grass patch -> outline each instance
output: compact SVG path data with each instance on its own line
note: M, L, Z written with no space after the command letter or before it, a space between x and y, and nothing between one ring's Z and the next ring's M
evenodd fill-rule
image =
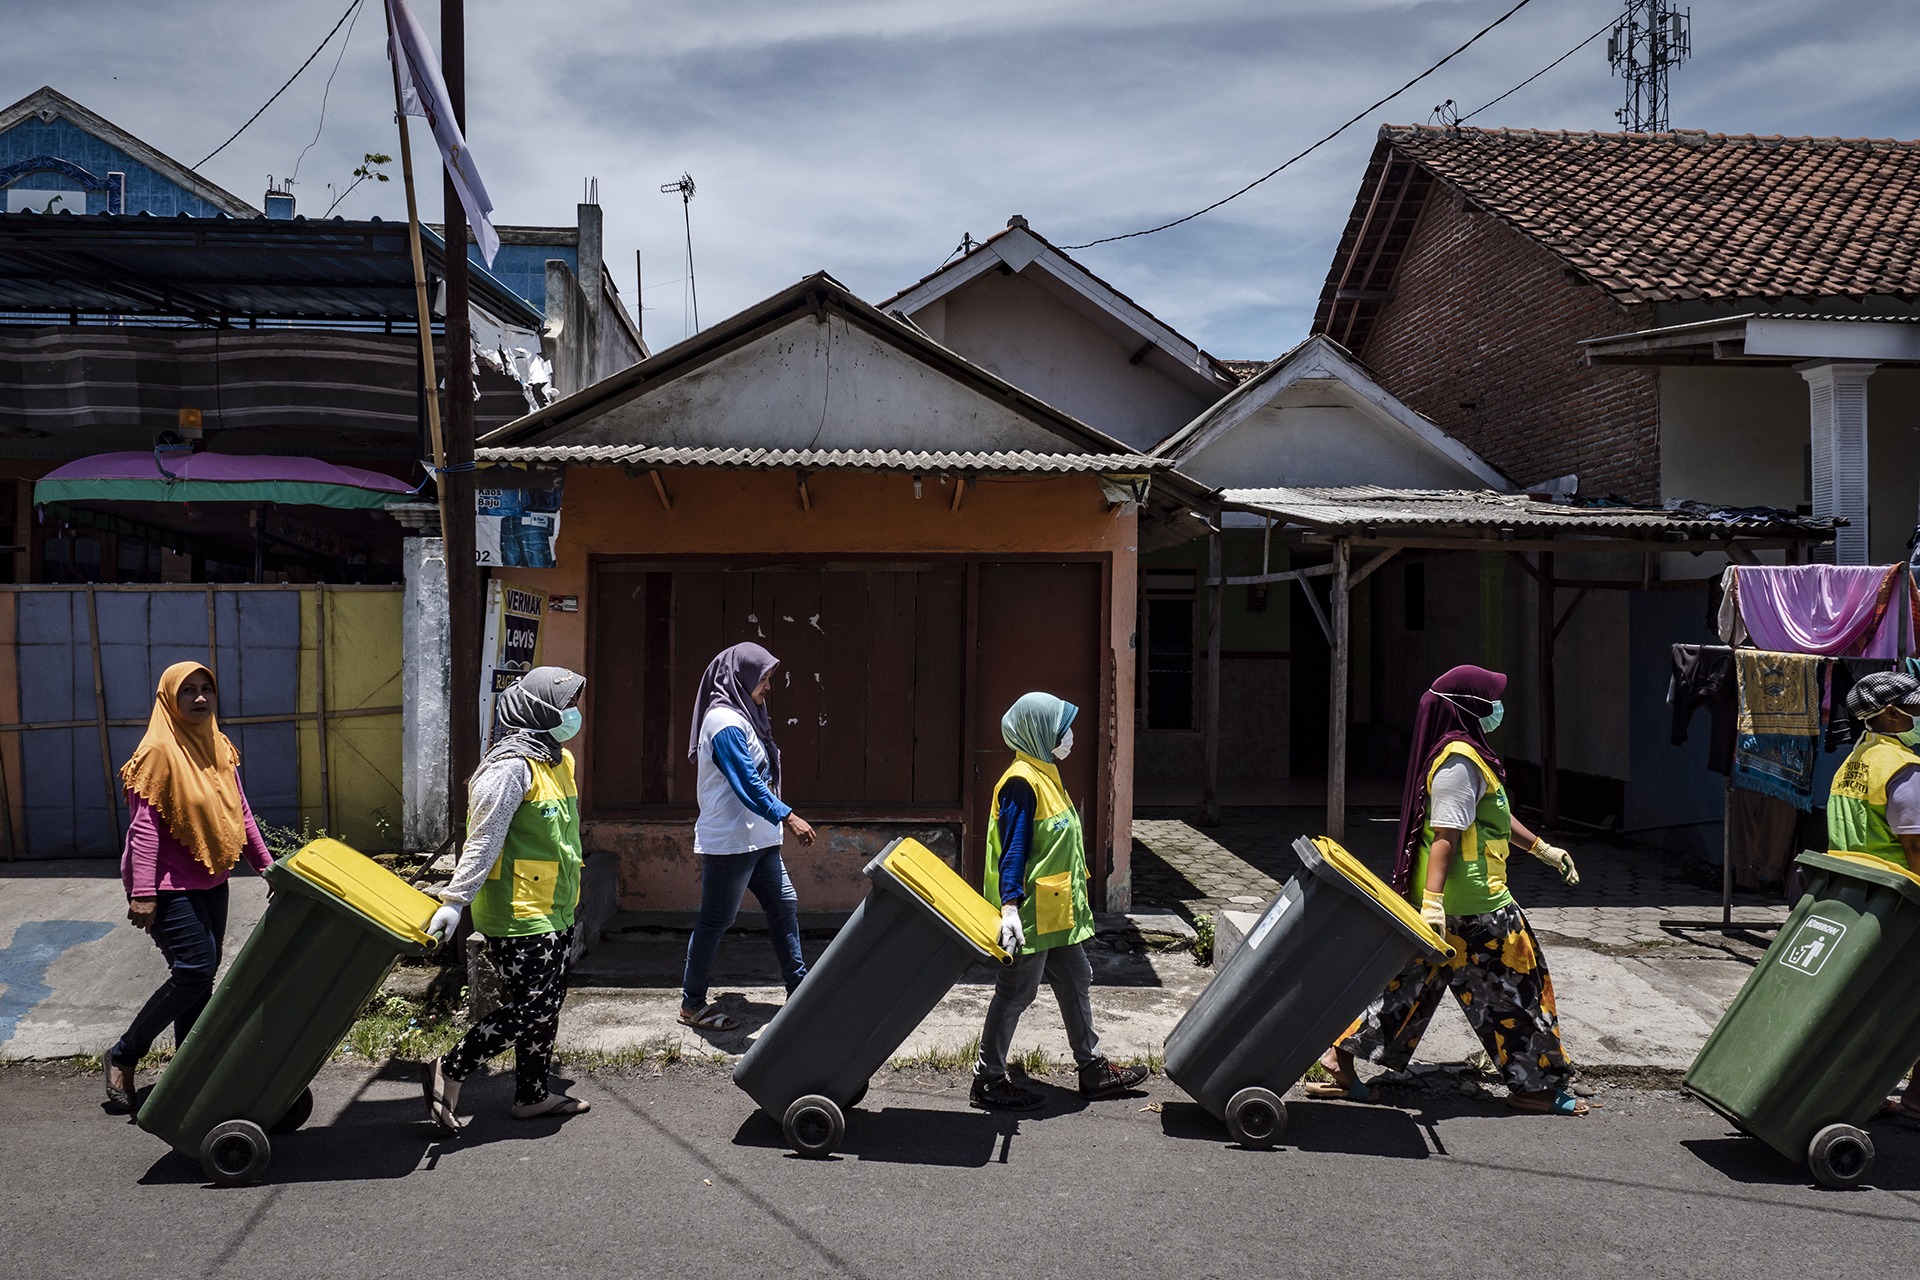
M1120 1060L1116 1065L1145 1067L1151 1075L1163 1075L1165 1065L1163 1049L1159 1048L1149 1048L1146 1053L1139 1055L1131 1055Z
M909 1054L890 1059L889 1064L894 1070L954 1070L973 1067L977 1063L980 1047L980 1038L977 1034L956 1048L949 1046L934 1046Z
M1195 917L1194 923L1196 937L1191 946L1192 953L1197 963L1210 966L1213 961L1215 940L1214 917L1210 914L1200 914Z
M1011 1056L1009 1064L1018 1066L1029 1076L1046 1076L1052 1073L1054 1063L1051 1054L1043 1048L1036 1047L1025 1052Z
M457 1013L465 994L463 986L456 995L450 992L438 994L432 991L422 1000L381 990L371 998L349 1030L338 1052L374 1062L393 1060L424 1062L434 1060L449 1050L466 1030L465 1020Z

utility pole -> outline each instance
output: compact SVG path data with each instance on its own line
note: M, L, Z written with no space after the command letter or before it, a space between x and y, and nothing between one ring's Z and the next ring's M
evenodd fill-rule
M437 478L443 495L443 526L449 593L450 687L449 814L451 831L458 837L464 827L466 781L477 768L480 754L479 696L482 635L481 577L476 563L474 446L475 430L466 245L469 225L450 175L443 182L446 273L446 303L443 329L446 348L445 471ZM441 65L456 122L465 132L464 0L441 0Z
M1633 132L1669 132L1669 71L1687 60L1691 52L1690 9L1677 9L1665 0L1627 0L1627 9L1614 26L1608 42L1608 59L1614 70L1626 80L1626 105L1614 114L1624 129Z
M690 201L696 191L695 184L689 173L684 172L679 179L661 186L660 191L665 194L679 193L683 201L683 216L686 232L687 278L691 299L692 319L690 333L699 331L697 298L690 227Z

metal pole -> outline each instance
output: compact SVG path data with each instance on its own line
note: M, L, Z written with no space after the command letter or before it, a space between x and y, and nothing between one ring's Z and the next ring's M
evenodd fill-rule
M327 584L318 585L316 629L316 724L320 777L321 828L337 835L337 830L332 823L330 799L330 766L328 736L329 691L327 665L327 630L329 622L330 601Z
M1555 593L1553 586L1555 566L1553 553L1541 552L1538 558L1539 575L1536 581L1540 704L1539 717L1543 823L1550 824L1558 819L1557 717L1556 680L1554 661L1556 644Z
M1335 841L1344 841L1347 800L1348 688L1350 680L1350 542L1343 537L1335 542L1333 552L1335 569L1331 603L1333 640L1332 667L1329 692L1330 708L1327 835Z
M1208 580L1209 620L1205 698L1205 774L1203 788L1202 823L1211 826L1219 821L1218 772L1220 737L1220 665L1223 600L1222 534L1217 526L1219 517L1215 514L1215 527L1208 536Z
M479 711L481 627L481 578L476 564L475 533L474 417L465 214L450 177L442 183L446 233L447 301L443 327L447 349L445 441L446 471L441 486L448 586L451 670L449 813L456 829L465 810L464 783L478 765L480 751ZM464 0L443 0L441 11L442 69L456 122L465 129Z

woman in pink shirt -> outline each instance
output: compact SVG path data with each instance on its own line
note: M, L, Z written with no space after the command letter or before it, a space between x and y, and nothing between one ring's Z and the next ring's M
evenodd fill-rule
M167 1024L173 1024L176 1045L182 1043L211 995L220 960L227 916L228 878L242 855L259 872L272 861L240 786L237 750L216 724L214 678L203 664L187 662L170 665L161 678L146 734L121 772L132 817L123 852L122 869L130 923L151 934L169 965L169 976L106 1055L106 1089L110 1111L131 1111L135 1067Z

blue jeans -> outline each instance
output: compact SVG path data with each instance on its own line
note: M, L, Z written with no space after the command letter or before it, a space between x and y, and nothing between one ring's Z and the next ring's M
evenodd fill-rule
M683 1008L697 1010L706 1008L709 976L721 938L732 925L742 901L743 892L750 891L765 913L770 937L789 995L808 972L802 956L797 919L797 897L781 858L779 845L744 853L702 855L702 899L695 928L689 942L683 980Z
M162 1030L171 1022L177 1047L182 1044L210 998L219 966L228 911L228 885L224 882L210 889L158 893L151 934L171 969L167 981L151 996L121 1039L108 1051L113 1060L133 1064L147 1053Z

